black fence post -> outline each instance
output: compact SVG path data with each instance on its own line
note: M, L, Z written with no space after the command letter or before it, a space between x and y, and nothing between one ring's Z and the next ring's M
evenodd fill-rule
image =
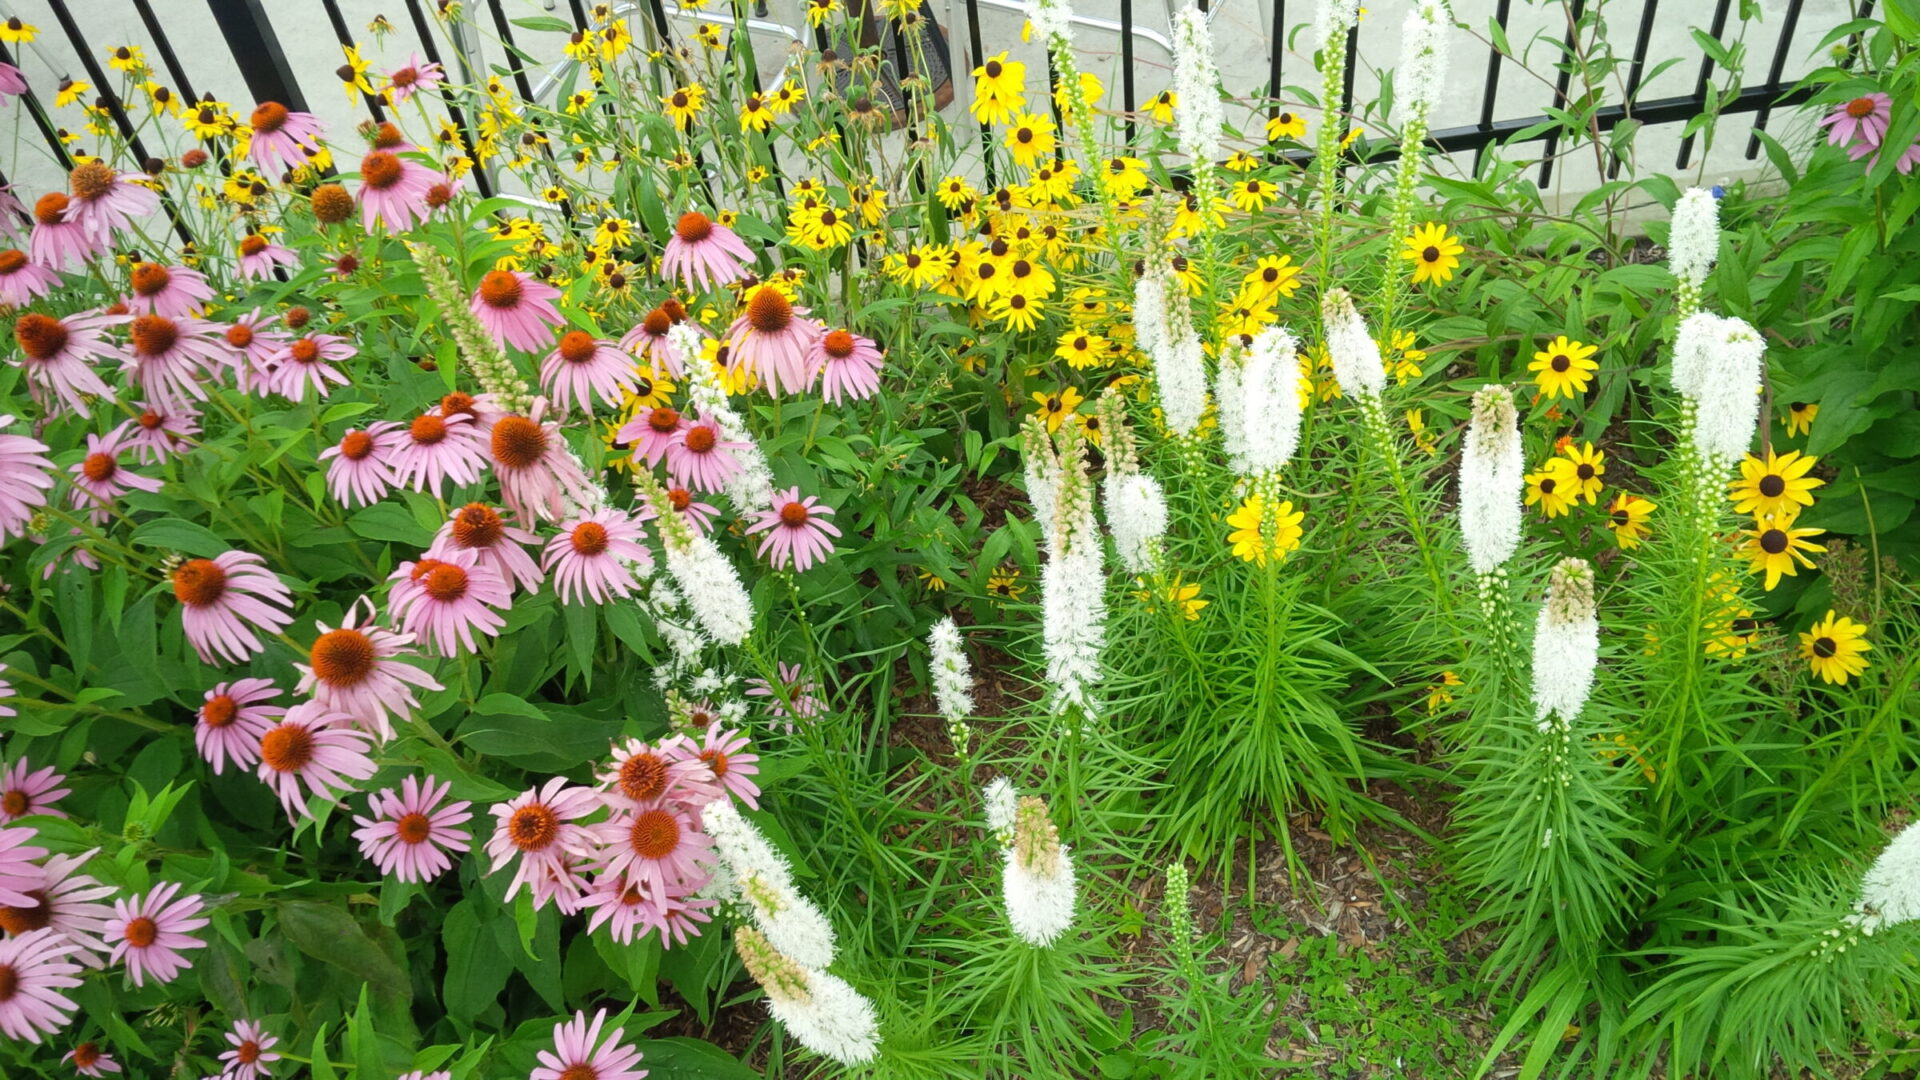
M255 103L276 102L295 112L308 111L304 96L287 60L261 0L208 0L210 10Z

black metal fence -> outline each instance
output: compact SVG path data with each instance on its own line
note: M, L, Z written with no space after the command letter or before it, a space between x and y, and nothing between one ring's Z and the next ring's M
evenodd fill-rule
M282 44L291 35L330 34L344 47L358 39L338 0L206 0L221 41L194 43L193 57L223 54L244 81L248 100L275 101L305 112L309 100ZM1497 144L1542 142L1539 180L1547 186L1564 132L1574 67L1559 57L1573 55L1590 0L1558 0L1567 27L1553 75L1552 112L1502 117L1496 111L1503 75L1520 64L1497 47L1487 49L1477 120L1432 131L1430 142L1437 150L1481 154ZM44 0L59 34L77 57L94 98L142 160L150 155L101 62L106 43L91 39L73 8L83 6L90 19L108 7L130 3L173 90L191 101L210 88L208 75L189 68L168 25L197 0L165 0L166 12L155 11L154 0ZM1661 0L1643 0L1621 98L1592 112L1588 131L1601 135L1629 122L1652 125L1687 122L1706 109L1716 61L1703 51L1690 94L1642 99ZM1760 135L1776 111L1806 100L1784 75L1799 32L1805 0L1787 0L1764 81L1718 97L1719 114L1755 114L1745 156L1752 160L1760 151ZM618 5L639 17L660 42L676 43L675 17L687 15L731 27L732 47L748 47L752 33L776 32L800 41L805 31L765 19L765 0L731 0L731 10L669 11L662 0ZM1128 114L1138 111L1136 46L1144 43L1171 50L1165 35L1136 19L1136 0L1119 0L1119 20L1076 15L1075 22L1093 32L1117 35L1120 64L1119 105ZM536 81L516 39L515 18L544 13L527 0L463 0L466 18L487 19L505 47L507 73L520 96L532 102L554 79ZM464 49L442 49L451 39L435 5L447 0L401 0L414 40L405 43L461 81L477 74ZM968 70L988 51L982 16L989 12L1018 13L1019 0L957 0L947 9L963 28L970 55L955 65L956 99L965 108ZM1268 97L1279 100L1288 76L1287 27L1310 16L1309 0L1270 0ZM30 90L25 103L37 132L63 167L72 164L64 138L45 102ZM1395 52L1396 27L1353 30L1348 54L1361 57L1364 45ZM441 105L471 155L475 139L457 97L444 94ZM592 27L588 0L568 0L551 14L582 30ZM1713 0L1707 34L1722 42L1733 13L1733 0ZM1491 0L1492 10L1480 13L1503 31L1513 24L1513 0ZM1675 168L1686 169L1695 151L1695 135L1681 138ZM360 95L370 120L387 119L378 95ZM495 188L485 169L475 169L475 185L484 196ZM1352 112L1354 83L1350 68L1341 112ZM1871 14L1875 0L1858 0L1855 18ZM1468 49L1456 45L1456 70L1466 70ZM0 59L19 65L25 60L0 44Z

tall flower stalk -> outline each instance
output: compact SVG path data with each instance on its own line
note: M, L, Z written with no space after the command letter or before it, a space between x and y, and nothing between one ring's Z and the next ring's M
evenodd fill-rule
M1315 162L1318 178L1320 209L1317 232L1318 250L1318 271L1323 290L1333 279L1333 252L1342 138L1338 114L1344 91L1348 33L1358 20L1358 0L1321 0L1316 9L1312 30L1313 39L1320 52L1322 118L1316 142Z
M426 243L408 244L428 296L440 313L462 359L482 387L505 411L524 415L532 409L533 389L519 373L496 340L471 312L453 267L437 249Z
M1383 340L1393 341L1401 297L1413 268L1390 249L1412 231L1431 110L1444 84L1448 52L1446 32L1452 17L1445 0L1422 0L1409 11L1403 23L1401 60L1393 85L1405 109L1389 219L1389 248L1379 304L1380 335Z

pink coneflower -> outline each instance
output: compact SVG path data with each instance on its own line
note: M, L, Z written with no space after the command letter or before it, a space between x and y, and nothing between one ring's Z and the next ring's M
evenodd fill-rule
M267 1032L263 1024L252 1020L239 1020L225 1037L231 1048L219 1055L219 1060L223 1062L221 1080L256 1080L270 1073L269 1066L282 1056L270 1049L280 1041Z
M393 737L391 718L405 719L419 706L409 686L429 691L444 689L427 672L399 661L413 641L412 635L394 633L374 626L374 607L364 596L348 609L339 628L330 628L319 622L320 634L311 649L307 663L294 664L303 673L295 692L312 694L315 701L350 717L362 728L376 733L383 743Z
M100 1077L106 1074L118 1073L122 1071L120 1064L96 1044L91 1042L84 1042L77 1045L60 1059L64 1062L69 1062L73 1064L78 1075L90 1077Z
M821 715L825 704L816 696L817 686L811 678L806 678L800 665L777 664L777 674L782 688L777 691L763 678L751 678L746 681L745 697L768 698L766 709L771 718L787 720L786 730L793 731L793 719L809 720Z
M360 169L361 180L360 197L364 230L373 233L378 222L383 222L389 231L405 231L424 219L429 211L428 194L435 184L444 183L446 178L436 171L419 165L391 151L377 149L364 156Z
M815 340L823 332L821 325L805 317L807 308L796 307L780 289L771 283L756 286L745 298L744 308L726 333L730 342L729 371L755 373L770 393L777 396L783 389L799 393L809 385L815 373L809 367L809 355Z
M753 259L753 253L735 232L700 213L690 211L681 215L676 224L674 234L665 245L660 266L662 275L678 275L690 290L722 287L743 277L743 264Z
M264 648L254 628L274 636L292 624L292 595L259 555L242 551L226 551L213 558L193 558L173 569L171 579L174 594L181 604L184 633L204 663L243 663Z
M114 895L118 890L78 871L99 852L95 848L75 855L48 855L43 864L44 882L27 893L33 903L17 906L0 904L0 930L14 937L42 929L49 929L77 946L73 958L87 967L102 968L109 946L102 938L113 916L112 908L100 901Z
M616 1027L601 1037L607 1011L601 1009L589 1023L584 1011L577 1011L573 1020L556 1024L554 1031L554 1050L538 1052L540 1066L530 1071L529 1080L639 1080L647 1075L647 1070L633 1067L643 1058L641 1052L620 1044L624 1029Z
M26 226L33 216L16 195L11 185L0 184L0 238L16 246L28 243L30 232Z
M0 998L0 1035L35 1043L66 1026L78 1005L59 991L81 985L80 966L70 959L77 947L72 942L50 930L41 929L0 941L0 984L10 991Z
M112 504L122 495L131 490L157 492L164 486L161 480L137 475L120 460L126 449L111 435L104 437L87 433L87 454L69 469L73 488L70 501L76 509L89 509L94 524L103 524L112 518Z
M701 418L679 432L667 452L668 469L676 484L698 491L721 491L729 479L741 471L742 467L733 451L745 448L747 443L725 439L717 421L711 418Z
M698 830L689 811L671 802L664 801L617 813L597 827L596 833L605 847L604 874L623 877L658 899L670 890L683 894L699 890L711 877L713 841Z
M123 370L140 385L143 395L150 400L163 398L170 401L206 400L208 394L198 379L198 372L210 373L229 362L220 325L193 318L175 318L154 314L143 314L131 319L129 345L122 361Z
M216 776L222 772L229 758L240 769L250 768L258 762L261 737L277 724L287 708L266 703L279 696L281 692L271 679L243 678L229 683L223 682L206 691L202 705L196 712L195 741L199 753L212 767Z
M691 425L678 410L662 404L637 415L616 432L615 439L628 446L635 461L644 460L649 468L655 467L675 443L678 436Z
M606 924L614 941L623 945L631 944L636 936L644 937L659 921L659 910L651 896L618 875L601 874L595 879L586 895L580 899L580 908L589 911L588 928L590 933Z
M0 778L0 823L10 823L29 815L46 815L65 818L67 814L52 805L71 791L60 786L66 779L50 765L32 771L30 760L22 756Z
M210 919L198 916L204 904L197 894L176 898L181 886L168 881L155 887L143 897L116 900L108 936L114 943L109 963L125 961L129 978L137 988L150 976L158 983L170 982L190 966L182 951L203 948L205 943L188 933L208 925Z
M54 271L31 261L26 253L11 248L0 250L0 305L15 307L24 306L37 297L46 295L60 284L60 275Z
M796 571L805 571L817 560L823 560L833 552L833 544L829 537L838 537L842 533L824 517L835 513L834 509L821 504L816 496L800 497L798 487L774 492L772 507L748 526L747 533L767 532L758 549L759 555L768 556L776 570L791 564Z
M330 392L329 384L348 385L351 380L331 363L350 359L358 353L345 337L315 332L293 339L275 356L273 373L268 377L268 390L296 403L302 401L309 385L317 398L324 400Z
M36 202L33 213L34 221L29 250L33 262L56 270L74 266L84 267L89 258L105 252L109 238L94 238L83 224L69 220L68 215L72 202L65 193L53 192L43 196Z
M378 769L369 756L370 736L354 726L354 718L320 701L309 701L291 707L278 723L261 736L256 776L276 792L291 821L312 816L306 796L338 802L338 794L353 790L353 782L371 778Z
M545 405L544 399L536 399L532 416L504 415L495 420L490 429L489 450L504 502L523 524L537 517L553 521L565 513L567 496L577 503L590 503L595 496L578 462L569 451L556 423L542 421Z
M0 62L0 104L5 104L9 98L25 95L29 88L27 81L19 68L9 63Z
M523 885L531 888L535 909L558 897L568 906L576 904L585 883L561 862L563 856L588 857L596 853L596 843L591 831L577 822L601 807L593 789L570 786L564 777L553 777L542 787L531 788L509 801L489 808L497 824L485 847L494 873L518 854L519 863L505 899L511 900Z
M538 350L551 339L551 327L563 325L565 320L551 301L561 295L560 290L530 275L518 271L494 270L484 275L470 302L470 308L497 341L529 352Z
M89 571L98 571L101 565L98 559L82 544L76 544L58 553L41 571L42 581L52 579L56 573L66 571L76 566ZM83 537L85 532L76 525L68 530L68 536ZM46 536L32 536L31 541L38 546L48 543Z
M692 937L699 936L702 924L710 922L712 917L707 912L716 905L716 901L695 896L670 895L656 898L653 928L659 933L663 946L669 948L686 944Z
M486 471L489 461L487 439L478 431L473 415L430 410L415 418L396 441L387 456L397 484L439 498L446 483L462 486L477 482Z
M469 801L457 801L443 805L451 785L429 777L423 784L414 776L404 778L399 792L384 788L369 797L368 810L372 817L354 817L355 835L364 857L374 862L383 874L405 882L427 882L453 866L449 852L466 852L470 846L470 836L462 826L472 818Z
M445 77L441 64L429 62L418 53L410 53L402 66L388 74L385 92L389 101L398 104L403 103L417 93L429 90L443 82Z
M451 1080L451 1072L447 1070L428 1071L420 1070L414 1070L400 1075L396 1080Z
M327 473L328 488L335 500L348 509L357 504L371 505L379 501L397 482L389 457L405 437L400 424L390 421L376 421L364 429L348 429L337 444L321 452L320 460L331 460Z
M32 907L38 902L31 892L45 888L46 872L36 861L47 855L47 850L30 844L36 837L35 831L27 827L0 827L0 905Z
M0 717L9 717L17 715L17 711L13 707L4 704L4 700L9 700L15 697L16 693L10 681L0 676ZM4 664L0 664L0 675L4 675L6 668Z
M541 564L552 576L562 602L606 603L611 596L628 597L636 584L629 564L638 564L644 571L652 568L652 555L638 542L644 534L641 525L625 512L608 506L561 524L559 533L547 541Z
M724 729L718 722L708 726L699 744L684 736L665 747L673 757L702 762L720 788L749 807L757 809L757 798L761 791L752 779L758 772L758 755L748 752L750 741L746 733Z
M140 464L162 464L172 457L187 452L201 433L198 413L189 406L161 400L151 404L141 403L136 405L137 413L116 427L110 435L131 452Z
M134 264L129 277L132 293L126 300L127 309L136 314L155 314L178 320L189 316L213 297L213 289L200 272L184 267L167 267L151 261Z
M808 366L820 372L822 397L829 403L837 404L844 398L859 400L873 396L879 389L883 356L874 341L843 329L836 329L823 334L817 340Z
M1856 161L1864 157L1868 158L1866 168L1870 171L1878 165L1881 155L1885 149L1884 145L1876 146L1863 142L1848 147L1847 152L1850 159ZM1901 175L1908 175L1916 164L1920 164L1920 137L1896 159L1895 168Z
M1819 122L1820 126L1827 127L1829 144L1842 147L1859 139L1867 144L1870 151L1878 148L1885 136L1890 122L1892 98L1885 93L1873 92L1839 104Z
M252 134L247 157L264 169L273 171L276 158L290 169L305 165L307 158L306 149L318 145L322 132L322 125L316 117L308 113L290 111L286 106L276 102L267 102L256 106L249 119Z
M75 314L60 318L40 313L25 313L14 322L13 334L22 356L16 363L22 368L37 401L63 403L70 411L84 416L89 410L86 394L112 400L114 393L93 369L92 362L114 355L115 346L106 336L105 329L122 321L118 317L95 314Z
M629 737L624 744L614 744L612 765L597 777L605 788L605 800L615 810L634 811L666 801L695 806L703 805L719 796L720 790L707 764L696 756L674 752L671 744L655 747L637 738Z
M143 174L120 174L102 160L93 159L71 169L69 202L64 220L82 225L91 241L102 244L109 241L114 230L131 231L136 220L156 213L161 205L157 192L139 181L152 182L152 178Z
M664 374L676 378L683 377L685 369L685 359L669 337L669 330L684 318L684 311L676 301L669 300L650 312L620 339L619 347L638 358L647 361L653 376L658 377ZM674 310L680 310L682 318L674 318Z
M279 356L290 339L287 335L271 328L278 319L277 315L263 316L260 308L255 308L226 328L222 337L232 354L228 361L236 372L236 384L243 392L268 394L269 379L275 367L274 358Z
M266 237L256 233L243 236L238 246L238 275L241 281L265 280L272 277L277 266L295 270L299 264L299 258L290 248L270 242Z
M486 504L474 502L456 511L440 529L424 557L446 559L456 553L471 552L477 556L479 564L489 566L510 586L516 585L530 592L536 591L545 579L542 571L525 547L539 542L534 533L506 524L498 512Z
M496 637L505 622L500 613L511 607L511 588L490 564L482 564L474 552L450 552L445 559L424 557L416 562L404 562L390 575L389 615L404 631L419 640L429 642L442 657L477 651L474 631Z
M31 436L0 434L0 541L23 534L34 516L48 502L48 493L54 485L53 463L47 456L50 448ZM16 417L0 413L0 428L12 425Z
M713 521L719 512L717 507L697 500L687 488L674 486L667 489L667 499L672 511L703 536L711 531Z
M541 370L541 385L563 416L577 399L582 411L592 411L592 398L596 395L611 405L618 405L624 393L636 388L638 376L631 358L610 343L597 340L587 333L575 330L562 334L554 351L544 359Z

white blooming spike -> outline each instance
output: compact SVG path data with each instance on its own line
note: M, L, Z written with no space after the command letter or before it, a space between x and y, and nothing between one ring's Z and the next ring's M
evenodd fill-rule
M1379 398L1385 386L1385 370L1378 346L1346 289L1334 288L1326 293L1321 304L1326 345L1336 379L1343 393L1357 401Z
M1722 466L1739 459L1749 448L1757 427L1765 349L1764 339L1752 326L1736 318L1723 318L1705 312L1692 315L1681 324L1675 343L1672 377L1673 386L1689 399L1695 410L1692 440L1703 464L1717 459Z
M1683 286L1698 293L1718 253L1719 242L1718 201L1708 189L1691 188L1680 197L1674 209L1668 246L1670 269Z
M1869 934L1882 927L1920 920L1920 822L1914 822L1905 827L1884 849L1864 876L1858 910L1854 921Z
M1562 560L1551 573L1548 596L1538 616L1533 651L1533 699L1542 731L1556 724L1564 729L1576 719L1591 693L1598 660L1598 629L1592 568L1585 560L1570 557Z
M1492 573L1513 556L1521 540L1523 517L1524 455L1518 428L1517 412L1511 392L1504 386L1487 386L1476 392L1461 461L1459 508L1462 533L1473 570L1480 574Z

